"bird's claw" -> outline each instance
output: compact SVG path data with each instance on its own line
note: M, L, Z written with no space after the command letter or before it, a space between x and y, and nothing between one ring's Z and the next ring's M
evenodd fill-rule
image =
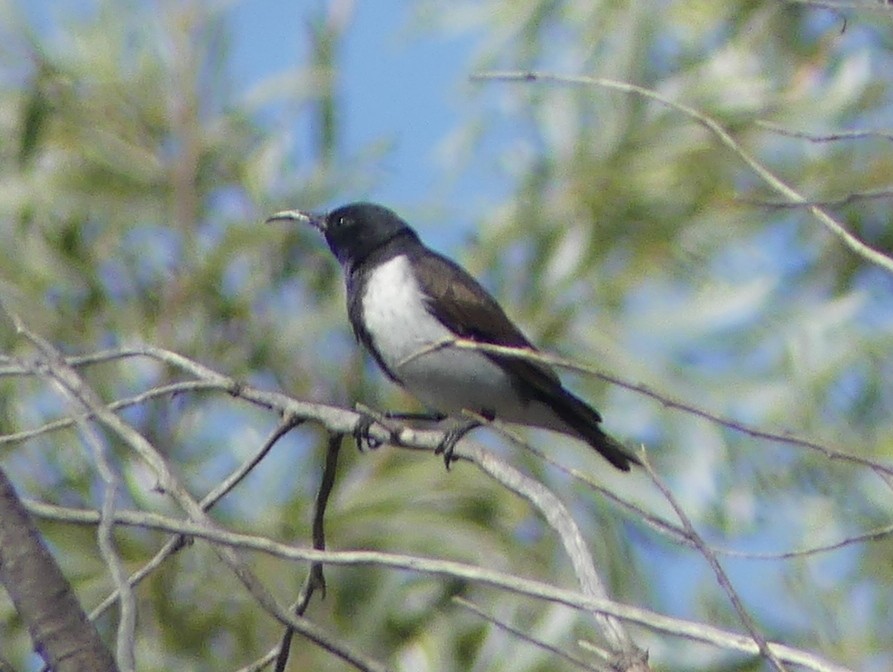
M381 440L371 437L369 433L372 425L376 422L375 418L367 414L361 414L359 419L354 428L352 433L359 451L364 452L367 450L374 450L380 447L384 443Z
M472 420L447 431L443 439L435 449L435 455L442 455L446 469L450 469L452 463L458 461L459 457L455 453L455 448L459 441L470 431L480 426L480 422ZM363 453L366 449L373 450L383 445L384 441L370 436L370 429L375 422L381 423L383 419L376 417L371 413L360 411L360 416L352 432L358 448ZM439 421L446 416L426 414L413 414L385 413L383 418L421 419Z
M443 455L445 466L449 472L451 464L459 459L454 453L456 445L466 434L480 425L478 421L472 421L460 426L447 431L443 439L435 450L435 455Z

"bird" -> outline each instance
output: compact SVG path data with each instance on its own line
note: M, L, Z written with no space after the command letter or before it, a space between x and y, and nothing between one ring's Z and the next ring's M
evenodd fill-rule
M462 417L465 410L488 419L554 431L587 442L618 470L629 471L631 464L642 464L625 446L602 430L600 413L564 387L555 370L543 362L489 351L449 347L456 339L539 352L508 316L493 296L459 264L425 246L413 228L391 209L371 202L354 202L326 212L286 210L273 214L267 221L296 221L308 224L321 232L343 271L346 284L347 314L355 336L386 375L430 409L446 416ZM442 453L449 469L453 447L461 434L454 434Z

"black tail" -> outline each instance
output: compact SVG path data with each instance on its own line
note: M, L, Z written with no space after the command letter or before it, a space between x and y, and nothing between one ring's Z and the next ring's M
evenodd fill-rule
M623 471L630 471L630 463L641 465L640 461L631 451L618 441L604 432L600 427L601 417L597 411L581 400L566 390L562 389L563 394L553 396L549 401L556 414L614 466Z

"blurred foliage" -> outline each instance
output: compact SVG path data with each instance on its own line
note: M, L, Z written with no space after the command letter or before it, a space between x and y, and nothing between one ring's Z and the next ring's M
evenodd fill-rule
M274 209L345 202L369 188L367 169L388 158L379 147L343 147L341 48L351 29L344 3L311 3L294 27L301 50L294 67L249 91L233 90L228 3L102 1L54 14L51 27L28 22L21 3L5 1L0 32L0 298L42 335L71 354L143 342L169 348L226 373L303 398L386 407L408 404L369 369L347 332L338 270L313 233L260 224ZM890 276L852 253L805 211L759 204L780 201L743 162L693 120L640 97L597 87L489 82L462 85L474 112L442 143L454 177L483 167L513 186L504 202L484 212L452 202L440 208L477 230L473 249L453 251L489 286L537 344L717 413L889 462L893 455L893 283ZM488 1L413 4L406 19L422 34L482 35L469 69L537 69L629 81L701 110L727 127L746 150L808 198L827 199L888 186L893 160L886 140L815 142L767 130L760 122L813 133L891 127L890 14L828 11L793 2L735 2ZM594 399L614 434L642 442L703 535L718 547L765 553L815 546L890 523L890 487L876 475L798 449L755 440L590 378L568 376L569 384ZM345 449L327 524L330 545L449 557L571 586L572 574L552 534L527 507L463 464L446 475L439 460L389 449L362 456ZM564 664L482 622L449 600L459 594L526 632L569 650L596 633L578 614L472 586L368 568L329 568L329 596L311 607L310 617L399 669L556 670ZM766 635L863 670L891 669L893 545L886 539L828 554L783 561L722 558ZM140 670L231 669L252 661L277 641L280 627L262 614L202 543L194 544L138 588ZM702 560L520 450L506 454L567 497L617 598L677 615L741 629ZM260 444L277 420L222 398L197 395L143 404L124 416L167 454L200 495ZM214 514L236 529L307 543L312 502L325 449L319 430L296 430ZM23 444L3 445L3 459L23 494L63 504L97 506L102 492L91 459L74 432L58 432ZM42 527L88 610L111 588L91 533L54 523ZM13 433L69 411L42 380L0 380L0 432ZM574 443L532 434L555 458L593 474L619 494L670 518L668 508L641 474L620 477ZM761 664L643 631L636 634L659 669L751 670ZM168 381L172 373L143 361L88 368L89 380L106 399L120 398ZM883 252L893 250L888 201L855 201L832 212L858 237ZM121 504L166 509L149 476L123 449L116 455L129 490ZM28 638L8 604L0 602L2 653L25 669ZM254 568L284 595L296 593L305 568L257 556ZM137 569L162 542L155 533L119 533L127 568ZM313 646L296 646L291 669L345 669ZM5 353L28 353L7 319L0 335ZM492 137L500 138L493 155L478 151ZM114 616L99 621L111 641Z

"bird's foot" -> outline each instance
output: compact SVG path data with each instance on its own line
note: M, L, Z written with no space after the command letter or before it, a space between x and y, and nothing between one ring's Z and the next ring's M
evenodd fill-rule
M477 421L468 421L468 422L449 430L435 450L435 455L443 455L444 462L447 470L449 470L452 462L458 461L458 457L454 455L454 451L457 444L466 434L482 424Z
M353 429L352 434L356 442L357 448L360 452L376 449L382 445L382 441L371 436L369 432L372 426L378 419L362 411L360 417Z
M383 413L378 413L363 405L358 404L356 409L360 416L352 432L357 444L358 449L362 452L376 449L382 445L385 441L370 436L370 430L373 424L378 424L385 427L391 434L392 440L396 441L398 429L391 426L387 421L391 420L410 421L441 422L449 416L438 413L405 413L388 411ZM452 463L459 459L454 453L456 444L469 432L483 424L477 420L471 420L447 431L443 439L435 449L435 454L443 456L445 465L448 471ZM491 419L489 415L482 416L486 419Z
M386 411L382 414L384 418L396 420L407 421L441 422L449 417L441 413L433 412L411 413Z
M355 409L360 416L356 424L353 429L352 433L359 451L363 452L368 449L373 450L379 448L386 441L370 436L370 430L373 424L378 424L384 427L388 430L392 437L396 435L396 430L389 425L387 421L388 417L387 414L382 414L362 404L357 403Z
M360 417L352 432L357 444L358 449L363 453L366 449L375 450L385 442L368 435L372 425L376 423L385 427L390 433L393 439L396 439L398 428L392 427L387 420L408 421L442 422L447 416L439 413L408 413L389 411L379 413L361 404L357 404L356 409Z

